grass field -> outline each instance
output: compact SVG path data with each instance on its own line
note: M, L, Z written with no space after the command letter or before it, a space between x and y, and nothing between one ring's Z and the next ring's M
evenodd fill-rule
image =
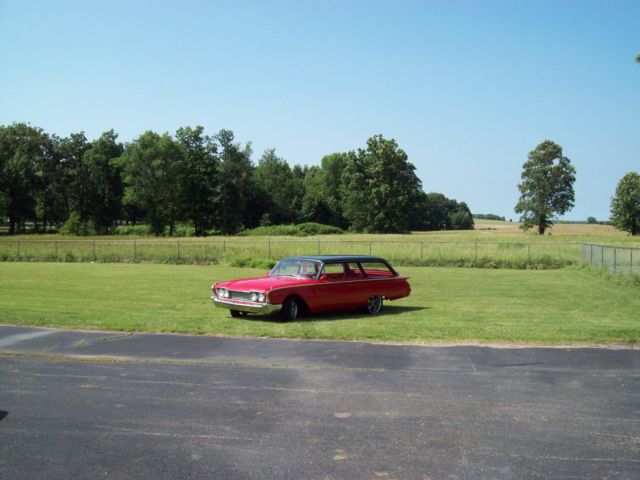
M522 232L517 223L478 221L475 231L416 232L410 235L365 235L355 234L308 237L222 237L188 238L122 237L66 237L55 235L24 235L0 238L0 260L45 261L95 261L104 263L117 262L190 263L194 264L221 263L239 266L257 264L264 266L284 256L318 254L369 254L383 256L398 265L429 266L455 266L501 268L558 268L580 262L580 241L640 247L640 240L603 225L556 225L552 231L553 235L540 236Z
M274 318L231 319L227 311L215 308L209 300L211 281L263 274L262 270L236 268L227 266L75 263L0 263L0 319L1 323L84 329L98 329L251 336L417 342L459 342L463 341L554 344L609 343L635 344L640 338L640 288L616 283L591 270L577 267L544 271L401 267L401 273L410 275L413 292L409 298L387 304L382 315L372 316L352 312L311 317L285 325Z

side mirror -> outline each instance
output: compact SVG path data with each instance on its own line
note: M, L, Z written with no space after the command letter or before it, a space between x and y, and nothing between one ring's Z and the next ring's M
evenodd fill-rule
M265 273L264 276L264 277L268 277L270 273L270 271L269 271Z

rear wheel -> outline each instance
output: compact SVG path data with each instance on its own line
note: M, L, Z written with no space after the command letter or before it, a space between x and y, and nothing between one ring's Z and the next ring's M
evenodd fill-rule
M383 300L382 296L378 295L373 295L375 296L372 296L368 299L367 312L371 314L376 314L380 312L382 308L383 304Z
M242 312L235 310L230 310L230 313L233 318L241 318L246 317L247 313L246 312Z
M281 316L284 321L294 321L298 318L300 311L300 305L298 299L295 297L290 297L283 304L281 312Z

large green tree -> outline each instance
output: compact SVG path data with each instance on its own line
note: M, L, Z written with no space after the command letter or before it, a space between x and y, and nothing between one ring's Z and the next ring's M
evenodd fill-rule
M166 227L169 226L169 234L172 235L179 215L179 185L177 180L183 161L182 156L184 152L168 133L161 135L151 131L147 131L127 146L121 158L117 163L122 168L125 187L124 201L137 206L143 214L151 229L155 235L162 235Z
M435 230L468 230L474 228L474 223L472 215L466 203L451 199L440 193L435 192L427 193L421 192L414 206L411 227L412 230L428 231Z
M119 160L124 150L123 144L117 141L118 136L113 130L109 130L91 143L90 148L84 155L84 167L87 171L89 184L91 189L89 195L89 217L98 233L107 233L122 217L122 198L124 191L124 186L122 180L122 172Z
M321 168L324 181L324 190L325 200L332 213L330 224L342 228L346 228L348 224L344 216L344 192L345 188L344 181L344 172L352 153L334 153L324 156L321 161Z
M59 152L60 139L56 135L50 136L44 135L41 147L41 152L36 163L36 175L38 179L37 187L35 191L36 205L36 216L45 232L48 228L62 224L68 215L67 193L69 189L67 185L63 162ZM34 226L38 231L38 222Z
M15 123L8 126L0 126L0 191L3 197L5 213L9 221L9 233L14 233L25 230L27 220L34 222L36 229L38 224L37 206L39 198L47 180L50 162L55 161L52 142L50 138L42 129L23 123Z
M367 140L367 148L358 150L357 154L351 155L343 173L344 189L344 213L352 228L359 231L386 233L409 231L412 215L412 209L421 191L421 183L415 173L415 166L408 161L406 153L399 147L394 139L386 139L381 135L376 135Z
M82 224L88 224L91 216L93 204L92 203L93 186L91 181L89 169L85 160L85 155L91 146L83 132L69 134L69 137L62 138L59 143L58 148L59 153L65 174L66 194L69 212L74 213L78 216Z
M333 224L334 214L328 203L327 193L325 187L325 176L323 171L320 167L312 166L308 170L304 180L304 193L302 201L301 214L303 220L325 224Z
M218 228L225 234L235 234L246 226L251 226L255 219L251 216L258 211L253 208L260 197L256 195L256 191L253 172L254 167L251 161L251 147L249 143L244 146L234 142L234 135L232 131L222 129L215 137L220 145L221 171L221 197L220 212L218 218Z
M519 200L515 207L515 212L521 214L522 228L526 230L536 226L540 235L553 225L557 215L565 214L573 207L575 198L573 186L575 179L575 169L568 158L563 155L561 146L551 141L547 140L538 145L528 156L528 160L524 163L519 188L521 195Z
M292 171L287 162L282 158L277 156L275 149L269 149L264 152L255 168L255 180L261 189L269 195L271 201L265 219L265 223L276 224L294 223L298 215L293 201L296 193Z
M618 229L629 232L632 236L640 234L640 174L637 172L630 172L622 177L618 184L614 195L611 202L611 223Z
M183 162L179 174L179 197L181 216L184 220L189 221L193 224L196 236L204 236L216 223L216 218L220 211L220 160L218 154L218 148L214 138L204 134L204 129L201 125L194 128L184 127L177 130L176 137L177 141L183 151Z

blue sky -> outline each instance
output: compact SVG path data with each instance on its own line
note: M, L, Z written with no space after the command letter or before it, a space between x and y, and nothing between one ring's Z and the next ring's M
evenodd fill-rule
M360 148L372 134L395 138L415 165L425 191L438 191L469 204L474 213L496 213L512 219L522 164L530 150L547 138L560 144L577 169L576 206L566 219L608 218L610 200L619 179L628 171L640 169L640 65L633 61L640 48L640 1L453 1L197 1L121 0L101 1L0 1L0 125L22 120L62 136L82 129L90 139L113 127L126 142L148 129L173 132L180 126L201 124L212 134L222 128L233 129L239 142L252 141L255 162L264 150L272 147L291 164L318 164L323 154Z

